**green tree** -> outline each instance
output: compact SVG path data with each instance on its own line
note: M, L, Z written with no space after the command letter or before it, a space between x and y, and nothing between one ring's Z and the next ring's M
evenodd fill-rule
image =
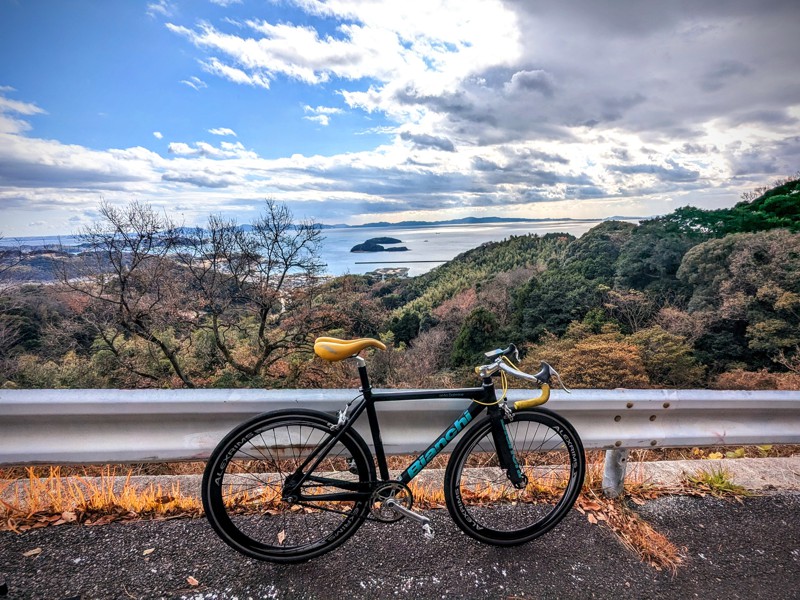
M689 388L698 386L702 383L705 371L704 367L698 363L693 354L693 349L684 338L670 333L658 326L654 326L649 328L640 330L630 337L630 341L640 348L640 354L644 368L652 384L659 386L671 388Z
M475 366L485 362L484 353L496 347L501 341L501 335L498 329L498 322L495 314L482 307L477 307L467 317L455 340L451 356L451 362L455 367L468 366Z
M390 328L394 335L394 340L399 343L403 343L407 344L419 335L420 331L420 325L421 321L419 316L415 313L411 312L407 312L400 317L392 320Z
M572 242L567 249L564 261L563 268L573 271L587 279L611 285L615 274L615 264L623 247L630 239L636 227L633 223L617 221L605 221L592 228L581 237Z
M689 225L681 218L680 213L664 216L642 222L622 248L616 264L614 287L618 289L646 291L659 295L680 295L681 291L676 275L684 255L692 247L708 238L709 234Z
M800 341L800 234L792 234L785 230L773 230L765 232L734 234L700 244L687 252L677 276L692 291L687 310L706 319L708 332L697 341L698 350L709 354L708 359L720 366L742 362L748 366L758 368L768 365L772 359L782 353L791 353Z
M553 269L547 271L540 276L532 278L529 283L521 287L516 295L516 301L520 335L525 339L535 341L546 331L559 335L565 332L571 321L582 320L587 313L601 303L601 287L573 271Z

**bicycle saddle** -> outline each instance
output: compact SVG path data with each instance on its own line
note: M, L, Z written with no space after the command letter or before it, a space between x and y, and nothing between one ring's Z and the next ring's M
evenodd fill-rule
M345 340L328 337L320 337L315 340L314 347L314 351L320 358L330 361L338 361L346 359L356 355L362 350L369 347L374 347L384 351L387 347L380 341L370 338L363 338L352 340Z

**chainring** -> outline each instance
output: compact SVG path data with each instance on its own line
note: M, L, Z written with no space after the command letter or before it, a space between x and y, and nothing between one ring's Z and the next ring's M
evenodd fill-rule
M375 489L371 498L371 513L373 518L378 521L388 523L397 521L405 517L403 515L395 511L387 505L387 500L392 499L405 508L410 510L413 504L413 496L411 491L407 485L400 481L389 481Z

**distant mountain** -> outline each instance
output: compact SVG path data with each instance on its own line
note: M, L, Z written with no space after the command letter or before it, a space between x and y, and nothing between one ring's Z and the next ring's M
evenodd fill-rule
M459 225L525 223L557 222L568 221L599 221L599 219L544 218L536 219L524 218L484 217L466 217L464 218L436 221L407 221L393 222L375 222L351 226L346 227L351 228L403 227L409 228L422 227L430 227L448 225Z

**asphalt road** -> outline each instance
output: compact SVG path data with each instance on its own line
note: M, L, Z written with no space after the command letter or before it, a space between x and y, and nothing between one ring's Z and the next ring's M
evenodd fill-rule
M592 525L575 510L552 533L522 547L504 549L480 544L458 531L444 510L430 512L437 536L431 543L423 539L418 527L406 520L393 525L367 523L352 539L333 553L301 565L283 566L261 563L240 556L217 539L205 520L120 523L95 528L69 525L32 531L25 534L0 533L0 597L4 578L9 599L33 598L42 600L156 598L218 599L367 598L495 598L508 600L526 598L609 598L800 599L800 493L745 498L744 504L716 499L671 496L652 501L639 508L641 516L680 547L685 547L686 563L675 576L643 564L626 550L605 525ZM32 557L23 554L38 548L42 551ZM189 585L190 576L198 585Z

